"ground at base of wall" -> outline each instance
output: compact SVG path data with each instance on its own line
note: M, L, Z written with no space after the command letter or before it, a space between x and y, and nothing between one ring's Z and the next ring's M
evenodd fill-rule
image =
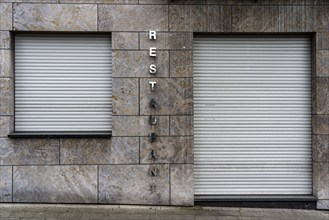
M40 220L71 219L88 220L92 219L96 220L115 219L139 219L172 220L177 219L196 220L200 219L215 220L252 220L256 219L258 220L289 219L293 220L297 219L328 220L329 218L329 211L311 210L281 209L242 208L236 207L232 208L220 207L178 207L156 206L135 206L113 205L56 205L34 204L0 204L0 220L16 220L20 219L29 220L33 219Z

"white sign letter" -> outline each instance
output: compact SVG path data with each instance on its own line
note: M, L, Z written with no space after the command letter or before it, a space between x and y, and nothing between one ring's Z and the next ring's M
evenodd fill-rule
M148 83L151 85L151 89L153 92L156 84L156 82L155 81L152 81Z
M149 73L152 74L156 74L157 69L156 71L156 65L155 64L151 64L149 68Z
M156 57L156 48L154 47L150 47L149 50L149 56L154 57Z
M149 38L150 40L154 39L155 41L156 37L156 31L149 31Z

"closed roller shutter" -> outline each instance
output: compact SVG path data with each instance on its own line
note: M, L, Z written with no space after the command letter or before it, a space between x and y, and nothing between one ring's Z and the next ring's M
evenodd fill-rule
M216 38L208 37L196 37L194 43L194 140L195 162L195 190L196 198L205 198L209 195L312 195L311 138L311 43L308 37L220 37Z
M15 131L24 131L28 132L35 131L111 131L112 97L112 87L111 72L112 66L111 43L110 36L74 35L24 35L15 36Z

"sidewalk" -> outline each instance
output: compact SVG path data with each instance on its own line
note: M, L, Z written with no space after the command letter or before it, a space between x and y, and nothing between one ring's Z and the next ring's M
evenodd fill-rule
M302 220L329 220L329 211L309 210L283 209L271 209L249 208L203 207L176 207L154 206L139 206L105 205L56 205L34 204L0 204L0 220L55 220L59 219L64 220L107 220L118 219L123 220L127 219L131 220L135 219L142 220L277 220L281 219Z

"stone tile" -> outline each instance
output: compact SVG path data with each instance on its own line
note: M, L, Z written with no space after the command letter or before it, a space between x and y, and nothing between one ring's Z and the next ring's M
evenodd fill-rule
M12 47L11 48L10 32L8 31L0 31L0 49L11 49Z
M329 199L329 163L323 163L313 162L313 170L314 188L314 192L318 199Z
M4 49L6 50L0 50L0 77L13 77L13 72L14 68L13 63L13 55L11 50L10 50Z
M170 116L170 135L174 136L181 135L193 135L193 116Z
M95 3L108 4L138 4L138 0L60 0L60 3L83 3L81 4L88 3L92 3L97 4Z
M6 137L12 132L13 132L14 119L13 116L0 116L0 138L2 137Z
M321 50L316 52L316 76L319 77L329 77L329 50Z
M329 115L314 115L312 119L312 124L313 134L329 134Z
M156 51L157 57L149 57L149 51L113 51L113 63L112 76L115 77L169 77L169 51ZM154 63L157 67L157 71L156 75L151 75L149 72L149 66Z
M308 6L306 9L306 31L311 32L328 32L329 30L329 5L324 5L320 6Z
M320 209L329 210L329 200L318 200L317 203L317 209Z
M169 3L173 5L178 4L201 4L201 5L206 3L206 0L175 0L173 1L169 1Z
M59 139L42 139L40 138L36 139L32 138L24 139L18 139L0 138L0 165L27 165L50 164L59 164Z
M0 109L0 115L13 115L14 113L14 109L13 104L14 106L14 102L13 87L14 89L13 79L9 78L0 78L0 104L1 102Z
M139 4L169 4L169 1L171 0L139 0Z
M71 166L18 166L14 167L13 184L14 182L13 201L16 202L34 202L57 203L97 203L97 166L79 166L73 165Z
M141 34L140 32L140 48L143 49L148 49L151 47L155 47L158 49L166 49L170 50L174 49L192 49L193 40L193 36L192 33L175 33L161 32L156 34L156 39L154 40L149 40L149 33L142 32Z
M12 202L12 167L10 166L0 166L0 202Z
M44 31L97 31L97 6L93 4L34 4L14 3L14 30ZM25 13L28 11L30 13Z
M6 3L1 3L0 6L0 21L1 19L0 26L0 30L12 30L12 4Z
M102 203L127 204L141 204L164 205L169 205L169 165L152 165L152 167L156 167L158 171L158 176L152 177L149 174L150 165L113 165L109 166L99 166L99 202ZM151 191L151 184L156 184L156 192Z
M60 163L63 164L120 164L139 163L139 141L138 137L113 137L109 139L91 138L78 138L80 139L72 138L62 138L60 144L61 148Z
M316 33L316 49L324 49L329 50L329 33Z
M146 31L152 30L159 31L168 31L168 7L164 5L98 5L99 15L99 31Z
M156 125L150 125L149 120L150 122L150 120L149 116L113 116L113 136L148 136L151 132L155 132L158 135L169 135L169 116L156 116L158 121Z
M193 163L193 146L192 141L193 141L192 137L157 137L156 141L152 143L149 141L149 137L142 137L140 147L140 157L141 163ZM150 158L151 150L155 150L156 156L158 158L154 159Z
M316 114L329 114L329 77L322 77L320 78L316 78Z
M272 6L233 6L233 21L232 19L233 32L277 32L278 30L279 18L278 7Z
M313 135L312 151L313 159L314 161L321 162L328 162L329 164L329 135Z
M279 17L280 15L279 24L279 31L284 32L304 32L305 30L305 7L303 6L297 6L289 5L291 6L286 5L284 6L279 6Z
M180 114L192 114L192 93L193 95L192 86L192 78L168 78L164 79L140 79L140 115L166 115L171 114L175 115ZM158 103L157 108L150 108L150 100L153 99ZM155 91L152 91L149 82L152 81L158 82L155 87Z
M171 164L170 167L170 173L171 179L170 177L171 183L170 181L171 187L171 205L189 206L193 206L194 204L194 191L193 170L193 164Z
M265 4L278 5L282 5L289 4L287 5L296 4L303 5L305 1L306 0L257 0L257 4L260 5ZM207 4L255 4L255 0L207 0Z
M191 29L191 6L189 5L170 5L169 8L169 30L172 31L190 31Z
M193 55L192 51L170 51L170 77L193 77Z
M139 49L139 34L136 32L113 32L112 35L112 41L113 49Z
M211 5L213 6L205 6L206 19L204 24L201 27L205 26L206 30L205 31L208 32L231 32L232 30L232 11L231 6L217 6ZM197 20L198 21L202 21L203 19L202 13L197 13L196 15L201 15L201 17L195 16L195 11L196 6L193 6L191 12L193 25L192 27L194 32L199 31L204 31L202 28L200 29L195 27L199 27L201 26L194 26Z
M2 0L3 2L18 3L59 3L60 0Z
M137 78L113 78L112 81L112 99L113 115L138 115L139 113L139 83Z

